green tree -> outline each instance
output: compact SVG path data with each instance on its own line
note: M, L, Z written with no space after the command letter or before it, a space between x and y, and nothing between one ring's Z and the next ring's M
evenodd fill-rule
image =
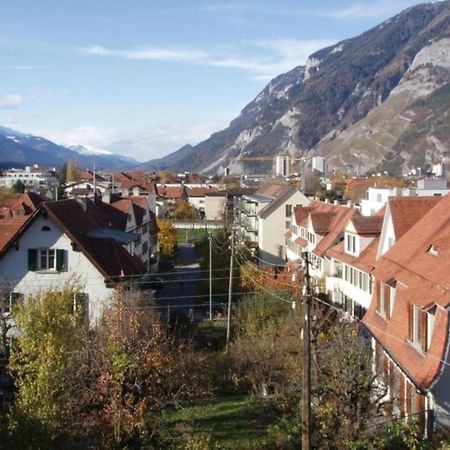
M19 179L12 185L11 190L13 193L17 194L24 193L25 191L25 184Z

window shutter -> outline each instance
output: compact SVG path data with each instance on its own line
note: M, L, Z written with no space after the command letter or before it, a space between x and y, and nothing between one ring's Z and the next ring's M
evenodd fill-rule
M377 312L381 313L381 304L382 288L382 284L381 282L377 282L377 286L378 288L376 294L376 306Z
M386 319L390 319L390 286L386 284L383 285L384 291L384 310Z
M65 255L65 251L61 249L57 249L56 252L56 270L61 272L64 266Z
M427 314L426 312L421 310L420 312L421 328L421 337L420 335L422 351L425 352L428 350L428 346L427 337L428 333L427 332L427 324L428 326Z
M37 249L28 249L28 270L32 271L36 271L37 269Z
M408 303L407 305L408 311L408 333L409 341L412 342L414 341L414 334L413 336L414 330L414 308L412 304Z

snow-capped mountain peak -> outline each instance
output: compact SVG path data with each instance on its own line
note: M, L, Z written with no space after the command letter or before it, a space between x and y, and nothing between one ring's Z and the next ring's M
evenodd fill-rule
M68 146L68 148L82 155L111 155L112 153L108 151L99 149L90 145L84 144L85 145L81 145L77 144L79 145L72 145Z

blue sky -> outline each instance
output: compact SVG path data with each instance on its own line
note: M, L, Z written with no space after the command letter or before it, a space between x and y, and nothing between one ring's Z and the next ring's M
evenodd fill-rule
M0 21L0 124L23 131L38 134L63 144L83 144L133 157L143 161L162 156L187 143L195 144L224 127L258 94L272 77L305 63L307 56L319 49L363 32L410 6L423 2L412 0L240 0L160 0L14 0L3 6Z

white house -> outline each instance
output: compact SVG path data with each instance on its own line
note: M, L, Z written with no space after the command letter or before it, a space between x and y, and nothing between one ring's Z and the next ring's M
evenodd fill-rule
M356 212L355 208L327 203L319 201L313 201L306 207L299 207L294 209L295 221L292 222L290 230L285 235L286 254L288 262L294 262L299 260L302 256L302 252L308 252L309 258L311 262L311 274L314 278L319 279L330 274L330 259L327 255L327 251L344 239L344 229L347 222Z
M326 289L332 301L339 304L351 316L361 319L369 308L372 296L373 286L371 272L375 264L383 219L383 209L380 214L368 217L355 214L347 223L344 229L344 240L327 251L327 255L330 259L330 272L326 279Z
M86 313L92 323L100 318L103 309L111 298L116 283L126 283L130 286L135 284L146 271L144 263L136 256L129 252L130 247L139 236L133 233L122 231L124 224L124 214L111 206L97 200L80 199L44 203L9 241L0 252L0 271L4 282L10 283L13 294L11 299L38 293L50 289L59 289L67 283L75 283L79 288Z
M279 193L277 197L260 210L257 217L258 231L258 257L266 263L277 264L284 264L286 257L284 235L287 229L290 229L294 214L293 212L295 207L307 206L310 201L303 193L296 189L291 187L287 187Z
M366 198L361 200L361 206L360 211L363 216L369 216L373 215L386 205L389 197L406 197L415 196L416 192L414 188L400 188L396 187L392 188L379 188L369 187L366 194Z

